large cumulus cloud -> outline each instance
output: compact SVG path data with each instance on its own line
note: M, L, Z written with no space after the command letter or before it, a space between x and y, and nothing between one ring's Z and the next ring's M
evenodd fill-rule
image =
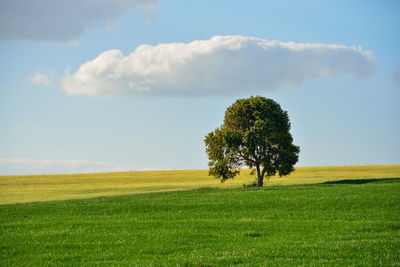
M188 43L170 43L153 46L147 45L141 45L126 57L120 50L112 50L106 51L91 61L85 63L74 73L67 73L62 82L62 86L68 94L87 95L121 95L144 96L185 96L208 95L228 95L246 92L257 93L275 89L282 86L296 86L311 80L328 76L332 77L342 74L347 74L362 78L369 76L375 69L375 59L371 52L366 52L359 48L333 44L303 43L272 41L258 38L241 36L215 36L209 40L195 41Z
M153 13L162 0L56 0L0 0L0 40L19 40L40 41L63 42L74 40L80 36L85 28L96 26L108 28L114 28L118 25L118 21L123 13L135 8L142 10L148 14Z

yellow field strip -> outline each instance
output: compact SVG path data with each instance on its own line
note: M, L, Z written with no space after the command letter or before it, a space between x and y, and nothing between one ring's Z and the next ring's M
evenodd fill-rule
M52 175L4 176L0 176L0 204L9 204L56 200L77 199L129 194L186 190L207 187L230 188L252 183L256 178L250 175L250 171L246 169L241 171L241 175L233 180L229 180L222 184L212 177L208 176L208 170L163 171L130 172ZM347 179L396 178L400 178L400 165L376 165L374 166L346 166L324 167L298 167L294 173L285 177L273 177L265 182L265 186L303 184L308 184Z

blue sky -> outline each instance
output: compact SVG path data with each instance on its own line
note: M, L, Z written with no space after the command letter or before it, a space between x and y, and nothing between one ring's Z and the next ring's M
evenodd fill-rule
M225 109L237 99L254 95L262 95L276 100L289 114L294 142L301 150L298 166L350 165L357 164L400 164L400 64L400 18L400 3L396 1L199 1L138 0L97 1L94 7L89 1L34 1L19 1L3 0L0 6L0 174L58 173L161 169L207 169L207 159L203 140L205 135L222 124Z

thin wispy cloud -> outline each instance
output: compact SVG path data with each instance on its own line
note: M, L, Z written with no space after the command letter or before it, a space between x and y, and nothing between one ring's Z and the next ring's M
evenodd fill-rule
M243 36L216 36L208 40L194 41L190 43L167 43L154 46L148 45L142 45L126 56L119 50L109 50L104 52L91 61L82 64L75 73L67 72L61 83L62 87L68 94L97 96L116 95L145 96L196 96L219 95L232 95L244 93L260 93L276 89L283 86L291 87L300 85L308 81L324 77L334 77L342 74L346 74L361 78L369 77L375 70L375 58L371 52L363 50L359 47L329 44L283 42Z
M53 72L49 70L45 72L41 72L37 70L35 72L27 77L29 81L33 84L37 85L46 86L50 85L52 82L52 80Z
M123 14L133 9L138 9L143 11L146 15L151 17L161 2L163 0L98 0L94 1L90 0L69 1L61 0L2 0L0 3L0 40L18 40L39 41L62 42L72 41L79 37L85 29L92 27L101 27L110 30L116 29Z
M396 80L399 86L400 86L400 63L398 63L393 70L392 74L394 79Z
M77 173L100 172L105 172L128 171L133 170L126 166L118 166L113 164L95 161L83 160L46 160L24 159L18 159L0 158L0 175L14 175L37 174L56 174Z

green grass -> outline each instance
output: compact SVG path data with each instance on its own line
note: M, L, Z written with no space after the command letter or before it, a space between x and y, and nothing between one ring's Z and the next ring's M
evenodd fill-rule
M263 266L295 266L299 265L324 266L377 266L400 266L400 178L350 180L351 176L346 176L346 180L319 184L279 186L259 188L212 189L119 196L89 199L6 205L0 205L0 266L11 266L110 265L161 266L222 266L226 265Z
M208 170L181 171L124 172L114 173L75 174L71 175L39 175L17 176L0 176L0 204L26 203L30 202L90 198L104 196L108 196L171 191L187 190L205 187L222 188L230 188L239 187L245 184L249 184L254 181L254 176L249 175L250 171L245 169L241 171L241 175L233 180L229 180L223 184L208 175ZM400 177L400 165L379 165L377 166L348 166L326 167L299 167L291 175L283 177L273 177L265 182L265 186L280 185L308 184L347 179L390 178Z

